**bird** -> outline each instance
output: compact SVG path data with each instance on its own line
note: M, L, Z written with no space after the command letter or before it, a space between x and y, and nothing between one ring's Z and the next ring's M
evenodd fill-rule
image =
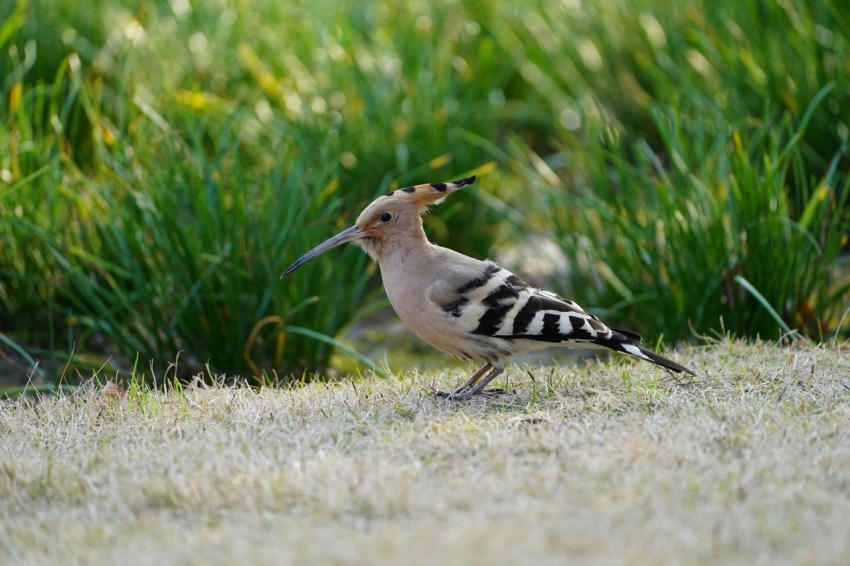
M556 347L612 350L656 364L674 372L695 375L693 371L640 345L641 336L631 331L609 327L574 301L565 299L555 293L533 287L508 270L489 260L479 260L429 242L423 228L422 217L430 207L475 182L476 175L450 182L439 182L409 186L386 193L369 204L357 218L355 224L317 246L292 263L282 274L284 278L306 263L327 251L349 242L359 245L378 264L387 297L398 316L417 336L437 349L463 360L485 363L465 383L450 393L437 392L441 396L458 402L479 395L489 396L502 390L485 390L486 386L502 373L512 355Z

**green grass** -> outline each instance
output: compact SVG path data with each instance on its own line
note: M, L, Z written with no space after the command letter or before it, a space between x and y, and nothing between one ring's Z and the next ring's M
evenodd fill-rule
M685 110L698 99L698 116L709 133L714 124L722 134L726 121L757 120L767 115L787 115L798 121L829 82L836 85L809 118L813 124L805 133L801 149L808 168L820 175L850 135L850 108L845 97L850 87L850 23L840 2L824 1L717 2L709 6L699 1L637 0L579 3L542 0L505 8L506 19L494 29L500 42L510 49L531 92L525 95L538 97L544 105L558 111L540 125L555 136L559 127L581 133L581 125L602 116L624 135L644 137L653 148L663 147L664 135L656 126L655 109L658 105Z
M83 12L70 0L16 0L0 7L0 331L34 358L85 368L108 363L125 369L137 356L162 370L179 359L184 376L202 369L242 376L295 378L327 368L336 338L362 316L382 305L374 268L356 250L339 250L281 283L276 274L302 253L351 222L365 202L392 187L478 172L481 182L463 199L453 199L425 221L433 239L480 258L538 233L562 246L572 269L548 284L654 340L693 341L694 331L773 336L791 329L818 339L847 331L838 324L846 305L847 265L840 255L848 233L847 138L850 129L848 23L838 2L753 2L717 4L640 0L575 4L560 1L355 4L229 0L213 3L94 1Z
M725 340L707 347L684 349L675 355L700 375L692 381L674 382L656 367L623 358L580 368L510 368L507 379L513 395L452 405L427 393L430 386L449 388L465 379L464 373L417 373L270 389L197 385L156 390L134 382L121 402L93 382L70 396L0 402L0 560L17 563L78 562L279 562L410 563L528 562L666 563L686 560L691 563L839 563L850 551L848 509L850 398L846 344L782 347Z
M844 153L837 154L821 178L808 178L800 149L807 125L765 121L758 125L714 123L712 129L726 128L721 133L707 132L702 118L676 110L658 108L655 113L656 127L664 142L657 152L642 140L606 142L604 131L592 139L569 139L561 152L547 156L544 175L534 167L535 154L522 147L526 161L523 174L534 182L549 213L544 222L570 261L550 282L559 289L568 280L569 289L607 318L627 324L633 320L647 336L677 338L714 332L720 325L736 334L772 338L795 331L820 339L838 331L839 320L848 307L847 258L841 254L847 242L848 179L837 170ZM788 186L794 183L803 211L798 216ZM559 206L568 198L570 207Z
M359 274L366 271L365 257L352 249L340 252L331 265L319 263L285 283L276 277L291 260L353 220L365 200L412 180L449 177L484 165L484 152L473 146L445 147L455 129L480 120L488 85L465 86L470 77L434 72L434 60L451 66L457 44L432 37L429 48L411 42L403 56L427 66L408 79L396 67L399 56L392 42L362 43L361 35L371 22L353 22L341 33L313 7L261 3L248 10L234 1L229 12L200 6L177 15L163 5L130 12L119 3L99 2L84 16L63 2L17 3L26 16L42 8L45 18L24 18L8 33L15 45L0 66L10 98L0 111L9 127L2 166L12 184L2 196L3 272L0 302L4 330L36 353L100 350L122 365L137 354L160 365L181 353L188 374L205 365L232 374L290 373L324 368L335 334L374 306L375 284L364 276L340 278L338 273ZM308 16L317 33L281 56L281 28L255 33L259 21L282 21L294 31ZM387 14L383 28L414 25L415 14ZM486 230L467 238L466 249L485 253ZM65 45L56 46L44 37L59 29ZM416 121L422 114L443 116L434 123ZM311 39L335 47L325 53ZM340 21L349 15L327 5ZM400 105L406 112L385 112Z
M246 117L238 114L210 134L197 121L195 130L183 135L162 116L137 124L132 134L95 136L98 159L94 172L87 173L57 146L60 141L25 131L31 115L51 114L61 95L22 97L12 124L39 154L34 160L49 163L9 189L3 201L6 210L26 209L28 214L6 216L0 226L6 233L4 280L8 282L5 305L10 317L31 321L13 328L25 341L38 341L44 322L68 325L69 337L87 345L93 334L117 346L128 359L137 353L145 359L174 360L181 350L192 371L210 359L218 371L300 368L329 356L329 345L288 333L283 328L303 324L331 336L359 309L369 304L366 280L339 283L339 296L350 309L316 298L309 277L283 286L278 280L281 265L288 258L337 229L340 200L327 200L338 186L334 178L333 142L317 145L295 133L268 139L269 132L245 132ZM101 100L72 77L70 86L92 121L105 122ZM366 258L350 253L344 257L354 271L363 270ZM31 167L20 160L15 165L23 171ZM268 148L264 156L253 152L260 146ZM282 157L272 161L270 152Z
M797 331L817 339L848 330L838 325L848 306L847 236L848 232L848 144L850 73L848 21L837 3L730 2L704 7L700 2L622 1L581 4L538 1L514 8L496 32L503 44L511 46L529 91L524 96L552 109L551 119L537 125L546 133L546 143L518 136L507 146L505 158L527 185L541 190L524 211L541 233L560 245L568 263L548 284L595 307L595 311L649 335L675 341L723 329L739 335L772 337Z

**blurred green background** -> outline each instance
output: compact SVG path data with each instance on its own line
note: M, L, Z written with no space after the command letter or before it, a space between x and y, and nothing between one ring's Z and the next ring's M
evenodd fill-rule
M90 0L5 0L0 12L0 373L19 373L48 382L99 368L138 365L183 376L202 370L260 380L326 370L341 331L385 306L374 266L357 249L336 250L281 283L278 273L299 255L348 224L371 198L391 188L476 173L480 181L425 220L431 239L476 256L505 257L523 276L573 298L613 322L670 344L721 333L774 339L794 331L817 340L847 336L848 280L848 134L850 126L850 3L838 1L548 0L528 1L367 2L248 0Z

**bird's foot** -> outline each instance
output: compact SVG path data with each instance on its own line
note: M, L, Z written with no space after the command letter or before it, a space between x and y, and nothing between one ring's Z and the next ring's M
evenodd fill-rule
M506 390L502 388L497 388L478 391L468 390L465 388L460 388L454 392L438 391L434 392L434 396L453 401L463 401L468 400L474 397L492 398L501 395L507 394Z

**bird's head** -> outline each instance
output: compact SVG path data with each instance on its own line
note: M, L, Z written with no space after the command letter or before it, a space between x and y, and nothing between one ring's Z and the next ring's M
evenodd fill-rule
M367 206L358 217L354 225L322 243L305 254L284 271L280 277L284 277L312 259L333 248L352 241L362 246L377 261L390 244L400 238L421 235L421 216L431 205L439 203L449 195L474 182L476 177L472 176L452 182L424 184L402 188L379 197Z

